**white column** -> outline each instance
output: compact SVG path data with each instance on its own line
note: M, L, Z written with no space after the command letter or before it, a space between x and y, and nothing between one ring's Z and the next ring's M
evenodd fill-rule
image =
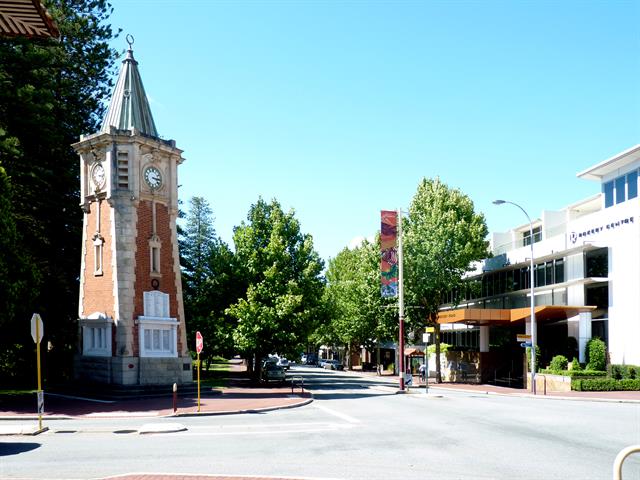
M480 326L480 343L479 341L480 352L489 352L489 326Z
M586 362L586 346L587 342L591 339L592 333L591 324L592 316L591 312L579 313L578 329L579 333L578 341L579 351L579 361L582 363Z

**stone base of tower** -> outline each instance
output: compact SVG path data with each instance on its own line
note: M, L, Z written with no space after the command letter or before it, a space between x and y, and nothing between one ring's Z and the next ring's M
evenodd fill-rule
M112 385L134 386L145 385L169 385L175 383L179 385L193 382L192 365L191 357L156 358L150 357L146 358L134 357L96 357L76 355L74 362L74 378L79 381Z

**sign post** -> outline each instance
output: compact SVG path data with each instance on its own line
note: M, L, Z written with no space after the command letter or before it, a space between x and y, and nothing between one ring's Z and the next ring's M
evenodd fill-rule
M432 333L436 331L434 327L426 327L425 332L423 335L423 341L425 345L424 355L425 371L425 394L428 394L429 366L428 368L428 349L429 341Z
M197 412L200 412L200 354L203 348L203 338L201 333L198 330L196 333L196 343L197 361L198 365L197 372Z
M31 320L31 334L33 339L36 344L37 366L37 399L38 421L38 429L42 431L42 415L44 411L44 394L42 390L41 375L40 346L44 331L44 328L42 320L39 314L33 313Z

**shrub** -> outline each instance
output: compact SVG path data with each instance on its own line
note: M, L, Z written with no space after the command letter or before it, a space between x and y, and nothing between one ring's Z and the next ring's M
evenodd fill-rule
M633 379L637 378L637 373L638 367L634 365L628 365L612 364L608 366L608 373L611 378L616 379Z
M606 364L606 346L604 342L600 339L596 337L589 340L587 344L587 351L588 359L587 370L605 370Z
M567 375L572 377L572 379L587 379L597 377L606 377L608 372L603 371L581 370L577 371L570 371L566 372Z
M394 363L390 363L387 367L386 371L395 371L395 367Z
M568 359L563 355L557 355L553 357L549 366L549 369L555 372L558 372L567 370L568 364Z
M626 367L623 365L619 365L611 364L610 366L609 364L607 371L610 378L618 380L624 378L625 378L626 371Z
M572 371L581 371L582 369L582 368L577 358L575 356L572 361L571 368Z
M440 343L440 353L442 354L448 352L451 346L449 344L445 343ZM430 344L427 348L427 353L430 355L435 354L436 350L436 345L434 344Z
M629 379L617 380L610 378L604 378L600 379L580 379L572 380L571 386L572 390L581 391L619 391L640 390L640 379Z

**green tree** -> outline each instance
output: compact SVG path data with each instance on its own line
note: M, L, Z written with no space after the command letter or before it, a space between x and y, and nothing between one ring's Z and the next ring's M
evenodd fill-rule
M301 233L299 223L292 210L285 214L276 199L267 203L260 197L258 202L250 207L248 219L234 230L234 240L238 261L248 286L246 293L238 302L230 307L228 311L238 322L233 336L240 352L254 357L257 366L256 373L259 374L260 360L269 353L293 353L306 343L308 337L314 327L316 317L320 314L323 283L321 275L323 263L313 248L313 241L310 235Z
M594 337L589 340L586 347L587 353L587 370L595 370L602 371L606 369L607 355L607 348L605 342L598 337Z
M7 282L13 285L23 285L12 298L13 309L0 338L0 351L15 351L14 361L19 363L24 353L32 361L28 321L35 310L41 314L46 325L45 340L51 342L53 349L45 358L45 379L69 372L72 354L75 350L82 215L79 209L79 179L78 158L70 145L78 141L80 134L96 132L111 85L111 72L117 55L107 44L113 37L111 27L104 24L111 12L109 3L99 0L73 1L52 0L45 3L61 31L60 39L0 38L0 164L10 179L12 194L12 211L8 213L19 235L14 237L15 251L28 263L23 269L13 268ZM28 375L33 371L29 368L22 371ZM0 366L4 370L12 367L6 364ZM28 345L18 350L15 345Z
M473 203L470 198L458 190L449 187L437 178L421 180L410 206L408 217L403 224L405 286L408 300L407 304L418 308L408 310L409 325L420 330L425 321L430 325L435 325L437 382L441 382L439 355L439 325L435 322L443 294L462 288L464 275L471 270L471 264L488 256L487 228L484 215L475 212Z
M235 258L228 246L216 235L213 213L207 201L201 197L193 197L190 201L190 209L186 218L185 228L181 230L180 246L186 321L189 339L195 339L195 332L200 330L206 341L202 356L204 361L210 361L214 355L229 356L233 351L233 343L232 332L236 321L224 311L232 304L235 303L245 289L240 277L236 273Z
M331 320L329 324L330 338L334 338L347 347L348 355L347 363L350 368L350 355L363 346L372 352L378 342L390 339L397 331L397 311L390 308L395 301L381 297L380 288L380 245L364 241L359 247L352 249L345 248L334 258L330 260L326 275L327 283L325 294L325 302L328 307Z

